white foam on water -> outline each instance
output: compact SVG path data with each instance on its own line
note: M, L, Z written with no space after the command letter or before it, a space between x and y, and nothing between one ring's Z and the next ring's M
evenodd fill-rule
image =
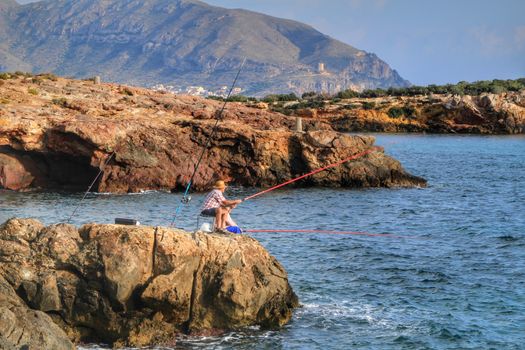
M92 192L88 193L91 195L104 196L139 196L144 195L161 193L165 194L166 193L170 193L170 191L166 190L142 190L138 192L125 193L121 193L101 192Z
M418 320L413 318L411 314L407 309L401 308L386 308L383 306L379 306L348 301L341 302L317 303L305 303L302 308L296 309L294 318L305 320L310 320L308 327L315 325L320 325L324 328L329 328L341 326L347 327L355 323L358 328L360 323L380 330L388 330L398 334L397 330L402 329L399 335L405 335L414 332L418 329Z

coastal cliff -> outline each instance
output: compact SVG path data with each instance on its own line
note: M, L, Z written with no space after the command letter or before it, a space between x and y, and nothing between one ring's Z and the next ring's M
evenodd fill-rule
M83 342L104 343L116 346L146 346L175 344L178 333L213 334L249 326L280 327L290 320L292 309L298 306L298 300L288 282L286 270L255 239L240 235L216 235L199 232L191 234L182 230L162 228L91 224L76 228L72 225L58 224L46 227L33 219L11 219L0 226L0 348L5 349L74 349L73 343Z
M12 75L0 82L0 187L15 190L39 189L84 190L101 169L102 173L92 191L121 193L145 190L176 190L186 187L198 157L212 131L216 116L223 104L217 101L113 84L95 84L92 80L83 81L58 78L51 75ZM305 133L292 132L296 118L237 103L229 103L215 135L211 139L193 183L195 189L204 190L220 177L236 185L264 187L277 184L318 168L373 148L375 139L370 136L351 136L334 131L327 122L316 120L305 120ZM373 152L333 169L302 180L299 186L366 187L425 186L427 181L404 171L400 163L384 154L383 149L375 148Z
M478 134L525 134L525 90L513 92L506 92L498 94L485 93L477 96L444 94L437 94L414 96L399 96L367 98L336 99L323 102L324 106L315 108L297 108L300 104L289 103L287 108L277 108L287 114L301 116L312 122L325 123L335 130L342 132L418 132L441 133Z

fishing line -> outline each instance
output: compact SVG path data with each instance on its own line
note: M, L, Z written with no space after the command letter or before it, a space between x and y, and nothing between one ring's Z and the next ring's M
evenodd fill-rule
M87 189L82 198L73 211L66 222L68 225L71 221L76 212L79 208L89 192L105 169L105 167L109 164L110 160L114 157L116 153L116 148L106 160L98 173Z
M211 140L216 133L219 122L222 120L224 111L227 104L239 77L243 67L246 61L246 56L242 62L237 73L221 109L217 116L215 123L212 129L212 131L208 137L195 166L180 203L176 209L173 218L171 222L170 227L174 226L176 219L182 208L184 204L188 204L191 199L188 195L194 178L208 147L210 146Z
M252 233L316 233L323 234L346 235L357 235L373 237L378 237L401 238L415 238L413 237L405 236L401 236L388 233L373 233L354 231L343 231L321 230L297 229L248 229L243 232Z
M115 147L113 151L110 155L105 161L94 179L88 187L88 188L81 199L78 204L73 211L66 222L66 223L70 223L73 217L81 205L83 201L87 196L98 179L102 174L109 163L113 158L122 146L127 136L123 136L123 137L116 141L115 143Z

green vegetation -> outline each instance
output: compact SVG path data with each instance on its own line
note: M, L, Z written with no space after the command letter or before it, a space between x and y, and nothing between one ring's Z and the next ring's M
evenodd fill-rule
M220 101L224 101L224 98L220 96L212 95L208 96L205 98L212 100Z
M28 88L28 93L32 95L36 95L40 94L37 92L39 91L33 88Z
M301 97L303 98L301 99L307 99L312 98L318 95L318 93L316 92L310 91L312 92L307 92L303 93Z
M269 103L278 102L282 102L297 101L300 99L293 93L289 93L291 94L273 94L265 96L261 101Z
M233 95L228 98L228 102L247 102L251 101L252 102L257 101L257 98L253 97L249 97L242 95Z
M525 88L525 78L521 78L514 80L503 80L481 81L470 83L463 81L456 84L420 86L413 86L405 88L390 88L386 90L380 89L366 90L362 92L358 92L351 90L347 90L339 92L336 97L344 99L355 98L369 98L389 96L411 96L435 94L473 95L475 96L484 93L501 93L511 91L519 91Z
M135 94L128 88L123 88L120 92L125 95L129 96L133 96Z
M525 78L513 80L503 80L479 81L471 83L465 82L460 82L456 84L420 86L414 86L403 88L376 89L359 92L352 90L348 90L342 91L333 96L321 93L313 92L307 92L302 94L301 99L294 94L278 94L268 95L260 100L271 104L271 109L285 114L289 114L295 110L307 108L323 108L327 104L341 104L342 100L356 98L372 98L392 96L398 97L403 96L412 96L438 94L471 95L479 95L483 93L500 93L525 89ZM341 109L357 109L361 108L365 110L382 109L383 105L388 105L388 102L383 102L378 105L373 101L357 102L338 107ZM398 118L402 117L409 118L413 117L415 112L415 108L408 106L401 107L393 107L388 110L388 115L392 118ZM286 105L285 102L297 101L297 104Z
M415 112L414 108L409 106L405 106L403 107L393 107L388 110L388 115L392 118L406 117L407 118L414 116Z
M40 77L42 79L47 79L52 81L56 81L58 80L57 76L51 73L41 73L43 74L38 74L37 77Z
M347 99L359 97L359 93L353 90L349 89L347 90L345 90L340 92L335 96L341 99Z
M240 102L244 103L249 102L255 102L259 101L258 99L254 97L250 97L242 95L232 95L234 96L230 96L227 100L229 102ZM224 97L213 95L207 97L207 99L213 100L220 101L224 102L226 100Z
M11 79L21 77L29 78L33 78L33 80L41 81L43 79L48 79L53 81L57 81L57 76L51 73L43 73L35 75L29 72L28 72L17 71L13 73L5 72L0 72L0 79L3 80Z
M61 107L66 108L69 106L67 99L62 97L63 98L58 98L52 99L52 103Z
M15 73L14 71L14 76L19 77L32 77L33 75L31 73L27 72L16 71Z
M362 107L358 104L347 104L342 106L341 105L340 109L344 109L349 110L356 109L360 107Z
M363 102L362 104L362 108L365 110L371 110L376 108L376 103L374 102Z

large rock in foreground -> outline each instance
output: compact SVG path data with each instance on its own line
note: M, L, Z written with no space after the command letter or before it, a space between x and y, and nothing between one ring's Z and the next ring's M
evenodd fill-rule
M33 189L85 190L101 169L102 173L92 190L100 192L137 192L143 190L176 190L185 188L197 161L213 129L216 113L223 106L218 102L195 97L179 96L148 90L108 84L96 85L92 82L60 79L14 77L0 84L0 93L4 102L0 103L0 187L16 190ZM306 133L292 132L295 118L231 103L210 142L192 184L196 190L205 190L220 177L236 185L265 187L278 184L318 168L374 147L375 138L368 136L352 136L332 131L328 124L313 120L304 120ZM408 174L397 161L378 150L373 153L298 183L302 186L362 187L425 186L425 180Z
M60 224L45 227L34 219L12 219L0 226L0 309L4 310L0 317L0 343L19 348L27 344L32 349L37 349L35 339L44 339L48 343L42 343L45 348L72 349L71 342L92 342L132 346L172 344L180 333L212 333L249 326L278 327L289 321L292 309L299 303L288 282L286 271L256 240L246 236L223 236L201 233L190 234L184 231L161 228L90 224L77 229L72 225Z

